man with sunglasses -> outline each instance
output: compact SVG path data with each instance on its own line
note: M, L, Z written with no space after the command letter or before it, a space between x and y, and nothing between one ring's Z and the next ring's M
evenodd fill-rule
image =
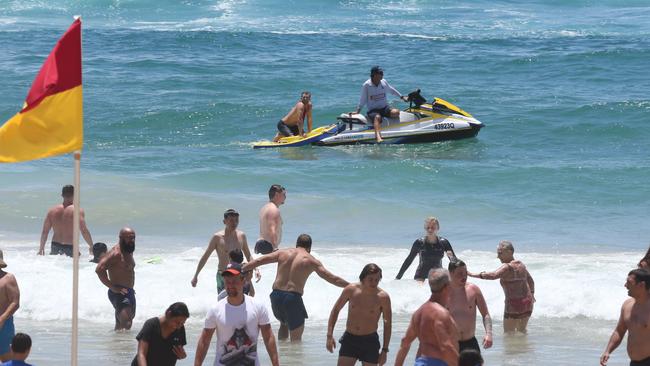
M383 141L380 131L381 122L383 117L388 117L395 118L399 117L399 110L394 108L390 108L387 101L387 92L399 97L406 102L407 98L389 84L383 77L383 69L377 65L371 68L370 78L362 86L361 94L358 106L355 112L349 114L358 114L364 106L367 106L368 113L368 117L372 119L375 132L375 137L377 144Z
M277 127L279 132L276 135L273 140L275 142L279 141L282 137L297 136L306 136L304 129L304 120L307 119L308 125L308 129L307 133L311 132L313 125L312 112L311 93L308 91L302 91L300 99L289 112L289 113L278 122Z

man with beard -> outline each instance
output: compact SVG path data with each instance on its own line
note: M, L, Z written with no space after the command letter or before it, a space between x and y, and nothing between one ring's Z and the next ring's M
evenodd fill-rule
M208 311L205 321L203 330L197 343L194 365L199 366L203 364L212 338L216 330L217 336L217 341L215 366L225 366L260 365L257 349L257 341L261 332L263 340L273 366L279 366L279 361L275 338L272 331L267 309L264 304L244 294L243 289L245 281L245 275L239 263L230 263L222 273L224 279L227 298L222 299Z
M115 310L115 330L130 330L136 310L136 303L134 287L135 274L134 270L135 264L132 253L135 251L135 239L136 235L133 229L125 227L119 231L119 243L114 246L101 260L96 268L96 272L101 282L108 287L108 297Z

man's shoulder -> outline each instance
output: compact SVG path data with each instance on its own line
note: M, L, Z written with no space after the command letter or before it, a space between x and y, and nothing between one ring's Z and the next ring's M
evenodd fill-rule
M372 82L370 78L368 79L361 85L365 87L373 85L372 84Z

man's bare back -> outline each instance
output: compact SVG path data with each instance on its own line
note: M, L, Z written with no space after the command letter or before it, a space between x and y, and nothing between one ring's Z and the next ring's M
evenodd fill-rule
M454 366L458 364L458 336L456 325L449 311L439 304L431 301L429 301L421 306L414 314L412 322L416 328L417 335L420 343L418 348L417 355L427 357L440 359L446 362L450 366Z
M74 213L73 196L74 188L68 185L63 187L62 193L63 203L52 207L48 211L44 220L42 229L38 254L43 256L46 242L50 231L53 230L52 242L53 242L52 254L59 254L59 249L54 247L66 247L66 254L71 255L72 251L69 247L73 245L73 233ZM93 243L91 235L87 227L86 227L84 210L80 208L79 229L81 234L88 245L90 254L92 254L92 249Z
M14 275L0 270L0 315L5 313L10 306L14 305L10 311L11 314L7 314L10 316L18 309L19 301L19 291L16 279ZM2 324L0 324L0 328L2 328Z
M304 285L311 274L319 266L323 265L305 250L301 248L291 248L278 251L278 266L275 280L272 287L275 290L279 290L292 292L296 292L302 294L304 291Z

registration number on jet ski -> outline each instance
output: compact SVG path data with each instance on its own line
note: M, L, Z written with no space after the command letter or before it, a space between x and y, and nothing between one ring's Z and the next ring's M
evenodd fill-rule
M455 127L453 123L441 123L434 125L434 129L439 130L450 129L454 129Z

